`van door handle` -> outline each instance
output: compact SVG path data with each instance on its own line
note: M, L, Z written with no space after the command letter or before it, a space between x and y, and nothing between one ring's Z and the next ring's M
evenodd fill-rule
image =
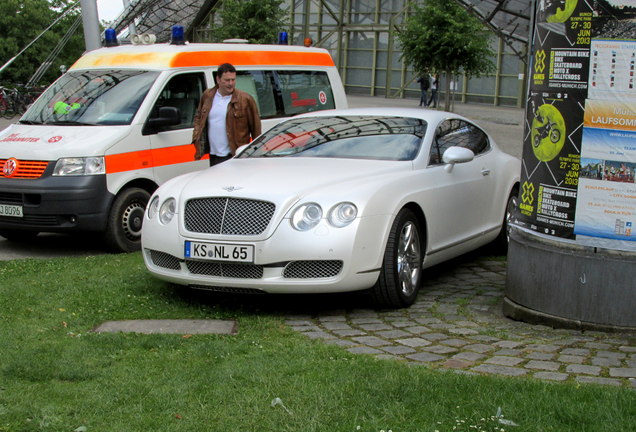
M491 169L482 168L481 173L484 177L485 176L489 175L491 171L489 170Z

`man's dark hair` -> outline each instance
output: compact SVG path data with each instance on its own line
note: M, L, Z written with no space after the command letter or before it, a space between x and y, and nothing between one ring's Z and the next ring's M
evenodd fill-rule
M227 72L236 73L236 69L235 68L232 64L228 63L224 63L219 66L217 70L217 77L221 77L223 74Z

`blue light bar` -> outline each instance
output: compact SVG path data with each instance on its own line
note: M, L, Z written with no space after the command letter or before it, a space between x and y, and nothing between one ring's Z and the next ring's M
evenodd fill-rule
M171 42L169 43L176 45L181 45L185 44L184 32L184 28L185 27L176 25L172 27L172 33Z
M109 28L105 30L104 34L104 38L105 42L104 43L106 47L111 47L120 45L117 39L117 35L116 31L112 28Z
M279 32L278 37L278 44L283 45L288 45L288 33L284 31L283 32Z

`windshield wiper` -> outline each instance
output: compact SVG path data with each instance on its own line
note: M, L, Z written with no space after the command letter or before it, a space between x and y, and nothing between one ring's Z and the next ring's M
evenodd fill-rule
M33 125L39 125L43 124L43 123L39 121L25 120L20 120L19 122L20 124Z
M93 123L86 123L75 121L66 120L64 121L58 121L48 122L45 124L52 125L64 125L83 126L97 126Z

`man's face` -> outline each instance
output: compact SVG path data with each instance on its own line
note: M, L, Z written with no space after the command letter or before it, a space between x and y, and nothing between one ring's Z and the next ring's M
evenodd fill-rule
M236 81L236 72L226 72L216 78L217 84L219 88L220 95L226 96L232 94L234 90Z

